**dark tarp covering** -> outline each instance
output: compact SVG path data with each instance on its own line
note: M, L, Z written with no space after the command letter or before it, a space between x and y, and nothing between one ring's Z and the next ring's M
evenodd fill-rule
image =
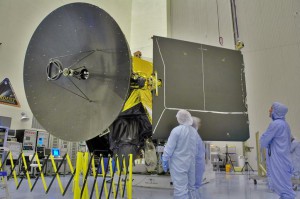
M112 152L113 151L109 150L109 135L107 134L101 137L97 136L91 139L86 141L86 143L90 152L93 152L98 156L101 154L99 153L103 154L104 157L106 157L109 155L107 154L112 154Z
M129 152L135 154L140 147L143 147L144 143L144 139L150 137L152 134L152 126L148 118L144 108L142 104L138 102L138 104L123 112L119 116L110 127L109 139L110 143L110 149L116 154L123 154L127 155Z
M138 103L138 104L125 111L120 113L118 117L109 128L110 133L105 135L101 137L98 136L87 141L86 142L88 146L90 153L96 150L105 151L104 155L112 151L120 156L122 154L127 155L131 153L135 156L139 148L143 147L145 138L151 137L152 133L152 126L149 120L142 103Z

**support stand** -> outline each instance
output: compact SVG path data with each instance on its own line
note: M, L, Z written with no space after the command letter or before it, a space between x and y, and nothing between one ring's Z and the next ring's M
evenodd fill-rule
M236 154L234 153L228 153L228 147L226 144L226 154L225 152L226 158L225 157L226 162L225 160L225 165L228 163L230 163L231 166L234 172L235 172L235 169L233 163L231 159L230 154Z
M248 171L249 174L250 169L253 173L255 171L253 169L247 160L247 158L245 158L245 163L243 167L242 168L241 172L245 171L243 170Z

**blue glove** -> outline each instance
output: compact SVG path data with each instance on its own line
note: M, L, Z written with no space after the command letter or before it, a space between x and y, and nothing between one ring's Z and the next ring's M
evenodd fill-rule
M169 166L168 161L163 161L162 164L164 172L167 172L169 168Z

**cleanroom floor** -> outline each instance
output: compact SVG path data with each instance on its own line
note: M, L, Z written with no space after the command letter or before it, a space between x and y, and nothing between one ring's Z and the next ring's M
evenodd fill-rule
M257 181L257 185L254 185L253 180L249 180L248 176L239 174L213 173L213 179L208 183L204 185L200 188L201 199L277 199L280 197L275 194L268 191L266 182L262 181ZM42 183L40 180L32 193L28 187L27 180L24 179L24 181L18 190L16 190L13 178L8 181L11 199L24 199L43 198L54 199L65 198L69 199L74 197L70 188L64 197L61 196L57 181L54 182L52 187L48 194L45 194ZM173 199L173 191L172 189L133 187L133 199ZM70 177L69 175L65 177L61 176L62 181L65 186ZM300 193L298 190L296 198L300 199ZM47 178L48 185L51 180L49 176ZM88 183L92 185L92 180ZM0 190L1 191L3 194L3 190Z

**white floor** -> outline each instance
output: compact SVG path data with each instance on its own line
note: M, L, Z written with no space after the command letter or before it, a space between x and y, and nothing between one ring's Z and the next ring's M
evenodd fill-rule
M222 173L212 174L216 176L210 182L202 186L200 190L201 195L201 199L277 199L280 197L275 194L268 191L266 184L266 182L258 181L257 185L254 185L253 180L249 180L247 175L229 174ZM22 199L45 198L51 199L68 198L73 198L73 195L71 189L69 189L65 197L62 197L56 181L54 182L52 187L48 194L45 194L42 184L43 183L39 180L33 192L30 192L28 187L27 180L25 180L17 191L15 185L13 179L9 179L8 183L10 191L11 199ZM171 189L154 188L134 187L133 190L133 199L169 199L173 198L173 190ZM70 176L62 177L61 178L65 186L68 179L69 181ZM300 199L300 193L298 190L296 199ZM92 178L89 182L89 187L92 183ZM48 177L47 181L50 182L50 177ZM99 183L101 180L99 178ZM4 190L0 190L1 192Z

